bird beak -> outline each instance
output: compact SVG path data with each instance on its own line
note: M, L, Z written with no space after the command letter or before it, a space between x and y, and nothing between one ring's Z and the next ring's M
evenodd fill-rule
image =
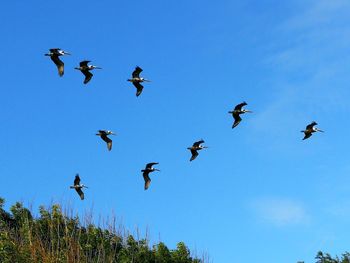
M63 53L66 55L72 55L70 53L66 52Z
M325 132L323 130L317 129L317 131L321 132Z
M95 69L103 69L100 67L95 67Z
M232 111L227 112L230 114L231 114L234 112Z
M143 80L146 82L152 82L150 80L146 79Z
M156 171L161 171L158 169L153 169Z
M254 111L247 110L244 112L251 113Z

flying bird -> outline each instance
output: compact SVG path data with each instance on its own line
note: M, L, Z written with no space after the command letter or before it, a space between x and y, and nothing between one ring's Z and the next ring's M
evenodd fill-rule
M139 76L140 74L143 70L138 66L136 66L136 67L132 74L132 78L126 80L132 82L134 86L135 86L137 90L136 95L137 97L142 93L143 87L141 84L143 82L150 82L150 80L144 78Z
M75 67L75 69L79 70L84 74L85 78L83 83L86 84L90 81L93 75L90 71L94 69L103 69L100 67L92 65L88 65L89 61L90 62L92 61L85 60L80 62L79 67Z
M147 164L144 170L141 170L142 173L143 171L143 177L145 182L144 189L146 190L148 189L151 182L151 180L149 176L149 173L156 171L160 171L159 169L153 168L153 164L154 165L160 164L157 162L152 162Z
M229 111L229 114L233 114L232 115L234 119L234 122L232 126L232 129L236 127L241 121L242 120L240 116L242 114L247 113L245 112L251 113L252 111L244 109L242 108L248 104L245 102L239 103L241 104L236 105L233 111Z
M192 157L191 155L190 161L192 161L199 155L198 151L209 147L205 146L200 145L205 142L202 138L201 140L194 143L193 143L192 147L188 147L187 149L191 151Z
M88 188L88 187L82 184L80 184L80 179L79 174L76 174L74 181L74 185L69 187L72 189L75 189L76 191L79 195L82 201L83 199L84 201L84 194L82 190L82 188Z
M302 140L308 139L308 138L312 136L312 133L317 132L324 132L324 131L319 129L316 127L314 126L318 125L314 120L312 123L306 126L305 130L301 131L302 132L304 133L304 138Z
M107 147L109 151L112 149L112 140L107 136L110 135L115 135L115 133L109 130L98 130L98 133L96 135L101 137L101 139L107 143Z
M53 49L49 49L49 53L45 54L45 56L50 56L51 60L54 62L57 67L59 76L61 76L61 78L64 74L64 63L60 60L59 56L68 55L70 55L71 54L59 48L51 48Z

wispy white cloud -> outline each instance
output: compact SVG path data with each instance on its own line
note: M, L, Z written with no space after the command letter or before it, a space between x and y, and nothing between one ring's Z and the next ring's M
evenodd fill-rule
M340 218L349 218L350 214L350 200L349 202L339 203L338 203L326 208L326 212L335 217Z
M300 11L289 17L283 22L275 27L274 36L270 44L270 53L266 58L266 63L283 70L301 70L306 73L316 73L320 69L326 68L329 69L333 64L338 65L340 58L344 56L343 51L348 48L350 41L349 33L350 29L349 23L350 21L348 14L350 10L350 2L346 0L336 0L332 1L326 0L320 0L318 1L302 1L302 7Z
M295 29L300 28L311 27L316 26L317 27L321 24L331 23L334 19L336 15L339 19L339 15L340 16L347 13L346 8L350 8L350 2L347 0L331 0L333 1L325 0L312 0L308 1L301 1L300 4L303 7L300 13L296 16L288 20L283 26L287 26Z
M270 41L266 43L268 51L262 63L266 66L268 74L267 80L270 85L266 90L270 95L267 99L265 106L253 115L253 132L267 136L272 136L276 145L284 145L287 138L303 129L306 123L315 120L323 124L321 119L330 118L339 112L350 111L348 100L350 94L348 87L349 80L348 63L350 56L350 1L340 0L312 0L308 1L301 1L299 11L286 18L284 22L274 28ZM264 125L267 121L272 125Z
M294 225L305 224L310 222L310 217L307 213L303 205L295 201L287 199L279 198L265 198L254 201L252 204L252 208L259 219L265 222L272 224L276 226L285 226Z
M335 218L347 220L350 216L350 200L346 200L342 199L343 200L337 200L337 202L329 203L331 204L326 204L324 208L323 209L325 213Z

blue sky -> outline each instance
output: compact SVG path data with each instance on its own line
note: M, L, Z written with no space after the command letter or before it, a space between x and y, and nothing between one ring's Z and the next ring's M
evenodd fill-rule
M346 132L349 128L349 91L350 2L344 0L266 1L126 1L63 1L55 4L43 1L5 1L0 11L3 23L1 29L1 76L0 117L3 127L0 131L2 145L0 152L1 195L9 205L19 200L36 209L38 205L58 202L75 209L80 214L92 210L96 218L114 214L132 231L149 229L152 242L163 241L172 248L181 240L198 252L207 252L215 263L228 262L311 262L319 249L338 255L349 249L348 226L350 215L350 186L349 143ZM151 80L139 98L135 98L135 88L126 81L137 64L144 69L143 75ZM54 65L44 53L56 46L73 54L64 58L66 75L60 78ZM83 76L73 68L85 58L104 69L95 72L89 85L82 85ZM253 114L246 114L238 128L231 130L232 118L227 112L242 101L246 101ZM157 161L162 172L151 174L152 183L148 191L143 191L143 180L140 170L150 161ZM84 203L69 188L77 171L88 188ZM112 152L108 152L104 143L94 135L99 128L116 131ZM314 119L326 133L315 135L307 141L301 141L301 130ZM190 153L186 148L202 137L210 148L202 151L195 161L189 163Z

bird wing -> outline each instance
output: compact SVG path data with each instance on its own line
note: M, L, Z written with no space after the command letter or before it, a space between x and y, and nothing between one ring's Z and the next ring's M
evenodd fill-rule
M151 180L149 176L149 172L145 171L143 172L143 176L145 183L144 189L146 190L148 189L151 182Z
M133 72L132 74L132 78L139 78L139 74L143 71L138 65Z
M193 147L199 147L200 145L200 144L204 143L204 140L199 140L201 141L198 141L194 143L193 142Z
M192 161L199 155L197 151L195 150L191 150L192 157L191 155L190 161Z
M137 97L142 93L143 87L139 82L133 82L133 84L137 89L136 95Z
M81 66L79 67L88 67L88 63L92 61L83 60L85 61L81 61L79 65Z
M305 136L304 136L303 140L307 139L312 136L312 133L310 132L304 132Z
M247 103L245 102L243 102L235 106L234 110L236 110L240 111L241 110L243 106L247 105Z
M64 63L59 59L58 55L53 55L52 54L51 59L55 64L57 66L58 72L60 76L63 76L64 72Z
M59 48L52 48L48 50L52 53L56 53L54 54L59 53L57 52L61 49Z
M242 119L241 118L239 115L240 114L233 114L233 117L235 121L234 122L232 126L232 128L234 128L240 123Z
M146 169L151 169L153 165L160 164L157 162L150 162L152 163L148 163L146 166Z
M107 143L107 147L109 151L112 149L112 140L108 137L106 136L108 135L102 134L101 136L102 140L103 140Z
M78 173L75 177L74 183L74 187L76 185L80 185L80 178Z
M85 75L85 78L83 83L86 84L90 81L93 75L90 71L86 70L82 70L81 72Z
M306 126L306 130L312 130L315 125L317 125L317 124L314 120L312 123Z
M81 188L79 187L80 188L75 188L75 189L79 195L82 201L83 199L84 201L84 194Z

